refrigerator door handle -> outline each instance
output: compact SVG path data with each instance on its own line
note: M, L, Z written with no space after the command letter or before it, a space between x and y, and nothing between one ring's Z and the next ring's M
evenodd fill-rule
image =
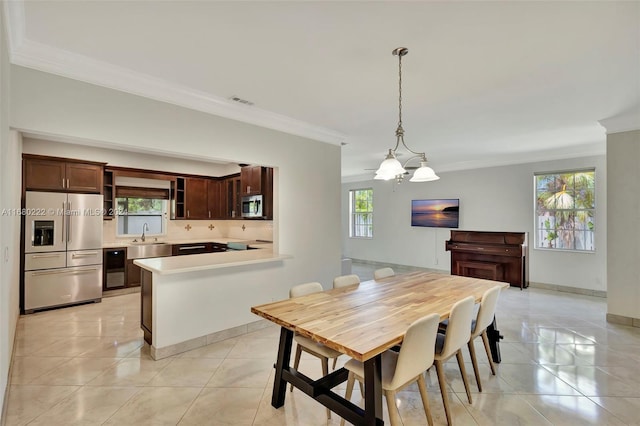
M31 272L31 275L35 276L50 275L58 275L62 274L75 275L87 272L97 271L98 269L96 266L91 268L77 269L72 270L66 269L60 269L40 271L35 272Z
M94 251L91 252L73 253L72 252L72 257L74 258L89 257L93 257L98 255L98 252Z
M68 202L68 209L69 213L67 216L68 220L67 227L67 243L71 242L71 235L72 237L71 230L71 215L72 217L71 211L72 207L71 202Z
M60 257L60 253L54 253L50 254L37 254L32 256L33 259L50 258L55 258Z
M64 201L62 204L62 215L63 213L62 223L61 242L63 243L65 242L64 237L65 239L65 219L66 221L65 208L66 204Z

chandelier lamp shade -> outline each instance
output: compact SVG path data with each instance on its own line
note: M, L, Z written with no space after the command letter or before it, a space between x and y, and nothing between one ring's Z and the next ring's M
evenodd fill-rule
M410 180L412 182L426 182L440 179L435 173L433 169L427 166L427 161L426 154L411 150L406 144L404 140L404 130L402 126L402 57L408 54L408 48L400 47L393 50L393 55L398 56L399 64L399 115L398 126L396 130L396 143L394 148L389 150L387 155L376 172L375 179L380 180L388 180L395 179L400 183L407 172L406 168L409 162L415 159L419 159L421 165L415 171ZM402 165L397 159L396 154L401 145L412 154Z

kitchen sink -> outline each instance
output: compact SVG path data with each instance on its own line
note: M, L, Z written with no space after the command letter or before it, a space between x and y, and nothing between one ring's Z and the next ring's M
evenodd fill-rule
M158 244L162 245L163 244L168 244L164 242L150 241L145 242L139 241L133 241L129 244L136 245L149 245Z
M172 245L162 242L133 242L127 249L127 259L140 259L158 257L166 257L172 255Z

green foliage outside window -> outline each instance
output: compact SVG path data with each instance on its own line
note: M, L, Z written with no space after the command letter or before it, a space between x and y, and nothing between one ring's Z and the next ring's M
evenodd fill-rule
M130 214L134 215L147 214L162 214L163 200L146 198L117 198L118 214Z
M117 235L122 236L126 236L131 235L136 236L140 236L144 227L147 235L160 235L165 234L166 200L149 198L121 197L123 198L116 198L116 205Z
M536 247L540 248L585 251L594 251L595 205L595 170L590 170L546 174L536 174L535 178L536 198Z
M350 224L350 236L353 237L373 238L373 190L369 188L370 189L359 189L350 191L350 215L351 219Z

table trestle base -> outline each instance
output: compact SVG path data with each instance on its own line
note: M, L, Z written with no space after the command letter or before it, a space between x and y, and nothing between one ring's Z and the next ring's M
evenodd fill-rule
M293 332L283 327L281 328L280 343L277 362L274 366L276 373L272 398L272 406L277 409L284 405L287 383L291 383L295 387L347 421L358 426L378 426L384 424L382 417L381 391L380 380L365 380L365 406L372 404L373 410L366 411L331 390L331 389L348 380L348 370L341 368L317 380L312 379L301 373L289 365L293 336ZM380 377L380 357L377 356L365 362L365 375L367 371L373 377Z

